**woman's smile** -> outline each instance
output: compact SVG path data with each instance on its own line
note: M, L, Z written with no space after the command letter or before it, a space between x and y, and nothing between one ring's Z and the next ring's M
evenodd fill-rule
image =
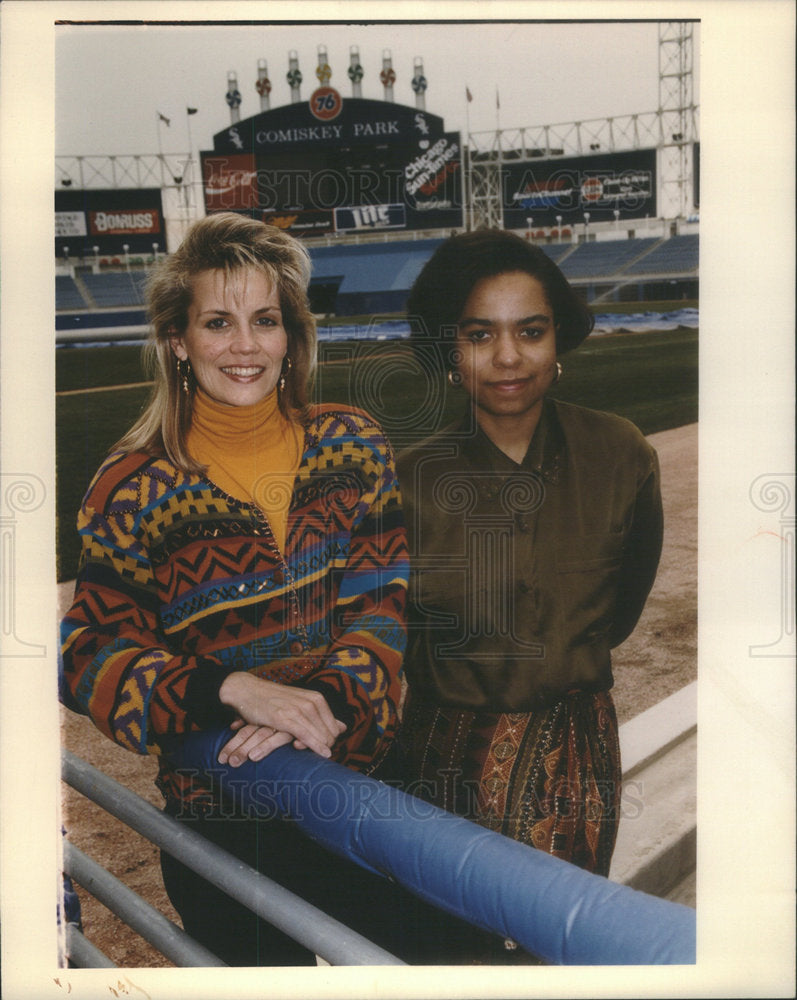
M265 370L262 366L254 367L229 366L221 369L225 374L232 378L249 380L259 377Z
M249 266L228 274L220 270L207 270L197 275L192 284L192 300L187 312L189 318L183 336L172 338L172 347L178 359L190 361L197 383L204 392L219 403L236 406L257 404L274 390L280 377L287 348L287 334L284 328L279 295L261 271Z
M532 380L529 378L523 378L521 379L504 380L488 382L487 384L498 391L510 393L520 391Z
M553 311L542 285L537 279L523 272L510 272L485 278L475 284L464 306L457 333L459 360L457 367L463 386L472 397L479 413L480 422L511 421L533 422L538 415L544 395L554 378L556 361L556 337Z

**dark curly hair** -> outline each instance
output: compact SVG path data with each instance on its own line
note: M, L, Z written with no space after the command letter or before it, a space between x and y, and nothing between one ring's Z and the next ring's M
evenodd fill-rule
M510 232L500 230L484 229L452 236L442 243L423 267L410 292L406 309L411 328L411 341L419 357L439 368L451 368L458 321L473 287L482 279L512 272L523 272L537 279L544 289L554 313L557 354L563 354L579 346L592 331L594 319L588 307L577 295L555 263L537 246Z

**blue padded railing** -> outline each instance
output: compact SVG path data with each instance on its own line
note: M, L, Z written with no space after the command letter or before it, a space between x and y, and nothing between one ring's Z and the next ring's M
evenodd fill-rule
M230 737L230 730L190 735L164 749L178 769L209 774L221 792L253 816L272 816L275 810L291 819L306 834L330 850L370 870L392 878L426 902L485 929L511 939L544 960L556 964L689 964L696 961L696 911L615 883L442 810L394 788L305 751L283 746L262 760L234 768L218 764L218 752Z

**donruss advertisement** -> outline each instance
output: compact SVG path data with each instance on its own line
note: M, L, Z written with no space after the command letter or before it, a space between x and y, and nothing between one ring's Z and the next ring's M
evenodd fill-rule
M504 168L503 182L504 202L504 220L507 228L523 228L531 216L534 226L556 226L558 215L566 225L582 221L585 212L589 213L591 221L613 220L618 210L622 219L656 215L656 149L649 149L596 156L514 163Z
M119 236L147 235L152 236L160 233L161 229L157 211L152 209L135 211L109 210L90 211L86 214L88 218L89 234L93 237L102 235Z
M71 257L90 256L96 251L103 256L122 257L125 244L131 254L151 253L154 242L162 249L166 248L165 230L160 189L61 190L55 192L55 210L56 255L62 255L67 247Z

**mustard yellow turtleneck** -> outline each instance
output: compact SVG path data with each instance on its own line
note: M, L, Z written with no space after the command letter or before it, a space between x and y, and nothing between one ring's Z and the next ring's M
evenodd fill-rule
M237 499L256 504L266 515L280 550L284 549L288 514L295 478L301 455L302 430L300 425L286 419L279 410L276 387L262 402L248 406L230 406L219 403L198 389L195 395L191 426L188 434L187 445L190 455L207 467L209 479L227 493Z

